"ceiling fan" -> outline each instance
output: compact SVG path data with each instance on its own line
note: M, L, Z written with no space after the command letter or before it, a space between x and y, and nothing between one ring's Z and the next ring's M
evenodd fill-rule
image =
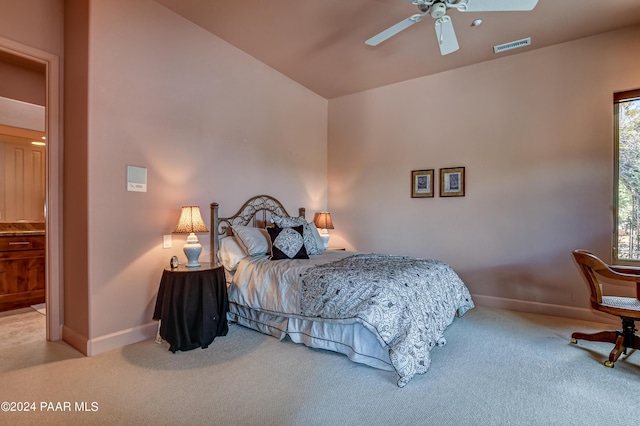
M446 15L448 9L456 9L461 12L519 11L528 11L533 9L539 0L404 0L417 6L420 12L405 19L369 39L365 43L371 46L376 46L414 24L420 22L424 16L429 15L436 20L434 24L441 54L446 55L458 50L459 47L451 18Z

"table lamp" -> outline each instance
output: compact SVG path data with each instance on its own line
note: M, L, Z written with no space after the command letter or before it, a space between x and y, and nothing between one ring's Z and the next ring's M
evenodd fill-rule
M199 267L200 265L198 258L202 250L202 248L195 233L208 232L208 230L202 219L199 206L183 206L178 224L173 232L174 233L189 234L183 249L188 261L185 267Z
M335 229L332 222L330 212L316 212L314 218L314 223L319 230L320 235L324 243L324 249L327 249L330 236L329 237L328 229Z

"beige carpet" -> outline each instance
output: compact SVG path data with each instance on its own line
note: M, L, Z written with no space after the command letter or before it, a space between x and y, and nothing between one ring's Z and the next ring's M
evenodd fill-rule
M425 375L416 376L403 390L395 386L395 374L352 363L343 356L277 340L233 324L227 336L218 338L209 348L174 354L168 351L168 343L156 344L152 339L89 358L83 357L63 342L25 341L0 345L0 401L36 402L36 412L0 412L0 424L63 424L68 425L117 424L290 425L602 425L615 423L633 410L640 381L640 354L624 355L613 370L602 366L612 345L593 342L571 345L568 340L572 331L604 329L598 324L476 307L446 331L447 345L434 348L432 367ZM64 408L68 402L70 411L47 412L45 408ZM4 318L0 318L0 329L4 328ZM77 411L82 407L93 411Z

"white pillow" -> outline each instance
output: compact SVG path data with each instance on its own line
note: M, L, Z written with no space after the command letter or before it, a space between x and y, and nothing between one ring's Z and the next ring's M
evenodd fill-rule
M219 243L218 258L226 270L233 273L236 269L238 264L246 255L241 248L234 237L223 237Z
M253 256L262 255L267 255L270 251L270 240L267 231L263 229L254 227L237 225L239 226L231 226L237 241L245 254Z

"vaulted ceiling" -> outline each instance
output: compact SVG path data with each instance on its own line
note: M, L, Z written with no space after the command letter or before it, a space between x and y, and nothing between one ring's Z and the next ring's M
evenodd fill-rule
M405 0L156 0L156 1L322 96L328 99L535 49L629 26L640 24L640 0L540 0L531 12L461 12L451 9L447 14L453 22L460 49L443 57L440 53L433 20L430 16L375 47L364 44L367 39L418 12L418 7ZM530 46L495 54L492 46L526 38L532 37ZM482 25L475 27L470 24L476 19L483 19Z

